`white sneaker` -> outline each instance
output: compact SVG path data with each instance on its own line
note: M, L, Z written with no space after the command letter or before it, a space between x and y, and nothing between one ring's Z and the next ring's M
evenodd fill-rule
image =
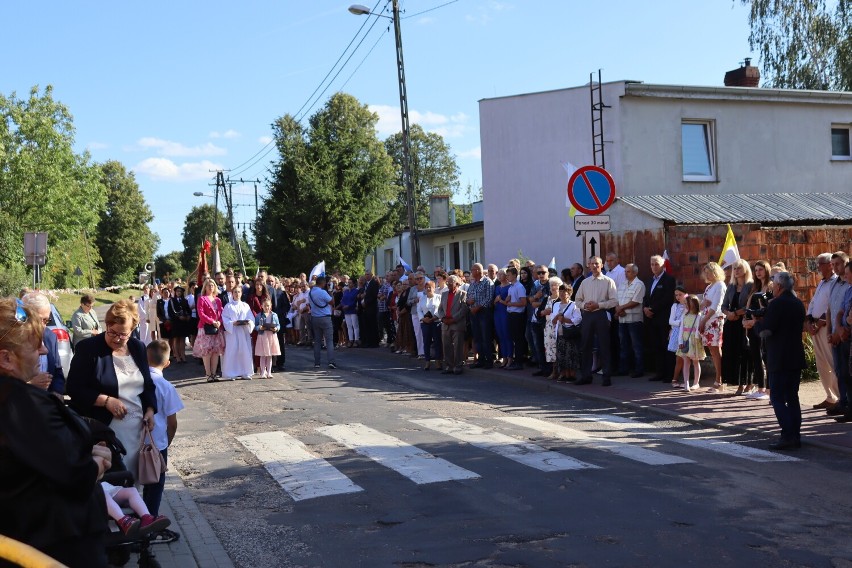
M749 396L750 399L755 400L767 400L770 398L769 395L764 392L756 392Z

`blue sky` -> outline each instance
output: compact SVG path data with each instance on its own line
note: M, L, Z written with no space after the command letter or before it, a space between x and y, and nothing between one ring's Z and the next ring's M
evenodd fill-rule
M379 113L378 133L382 139L400 129L394 43L388 20L381 19L367 32L375 18L349 14L349 2L279 0L148 2L6 2L3 42L6 53L0 80L2 93L25 96L33 85L54 85L54 96L69 107L75 119L77 150L88 149L95 161L119 160L132 170L156 217L151 228L161 236L160 254L180 249L184 218L192 207L213 199L193 195L193 191L211 194L212 168L233 169L232 178L262 179L274 152L255 163L253 157L270 139L270 124L280 115L310 116L337 89L350 93ZM586 84L590 73L601 67L604 81L627 79L666 84L721 85L724 74L749 55L747 11L738 0L612 0L605 3L574 0L455 0L402 0L402 31L411 122L443 135L458 159L462 187L481 184L478 99ZM364 23L360 46L318 102L309 99ZM234 187L237 223L254 220L254 190L250 184ZM372 8L377 0L359 0Z

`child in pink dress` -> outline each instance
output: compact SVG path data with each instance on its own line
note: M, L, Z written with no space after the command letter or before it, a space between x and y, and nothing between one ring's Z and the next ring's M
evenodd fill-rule
M255 317L255 329L257 332L257 339L255 347L255 355L260 357L260 378L272 378L272 372L271 370L273 358L281 355L280 347L277 335L280 325L278 317L272 310L271 299L267 296L262 301L262 312Z

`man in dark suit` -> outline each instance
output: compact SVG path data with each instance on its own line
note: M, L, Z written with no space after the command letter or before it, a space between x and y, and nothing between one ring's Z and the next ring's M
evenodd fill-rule
M579 290L580 285L585 278L584 271L584 267L579 263L574 263L570 268L571 279L570 283L572 286L573 291L572 292L571 299L573 302L576 298L577 291Z
M280 325L278 333L277 332L280 347L281 355L276 358L274 370L282 373L285 369L285 363L286 355L285 350L287 317L291 307L290 301L286 292L282 289L273 289L273 295L274 299L273 304L273 310L279 318Z
M379 346L378 315L378 295L380 286L370 270L365 271L365 279L364 296L362 304L363 310L363 326L360 330L361 342L361 347L374 348Z
M655 369L655 374L648 380L655 381L668 381L672 379L674 367L674 354L668 351L669 319L672 304L674 303L675 278L666 272L663 258L657 254L650 258L652 277L646 284L646 291L643 303L643 308L650 347L649 352L653 357Z
M463 350L465 341L466 320L469 310L466 300L466 292L460 288L461 280L457 275L452 275L446 280L447 291L442 294L440 307L435 315L441 320L442 326L443 367L442 374L454 373L458 375L462 374L464 358Z
M792 290L796 281L789 272L780 272L773 277L773 298L767 306L764 317L755 324L758 333L764 340L767 353L767 369L770 391L770 400L781 429L780 439L770 444L770 448L778 450L796 449L800 447L801 409L798 394L802 369L806 366L802 335L805 319L805 307Z

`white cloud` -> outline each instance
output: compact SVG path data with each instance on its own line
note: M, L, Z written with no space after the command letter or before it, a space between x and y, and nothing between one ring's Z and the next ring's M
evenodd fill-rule
M262 136L258 138L258 142L265 145L270 143L273 139L273 137L269 136Z
M463 136L467 128L468 116L463 113L457 113L453 115L445 115L429 111L425 112L409 110L409 120L411 124L419 124L425 131L437 133L445 138L455 138ZM387 105L369 105L369 109L377 114L379 118L376 129L379 136L386 137L401 131L401 121L399 107Z
M481 147L477 146L477 147L466 150L458 153L458 157L462 158L466 158L481 159Z
M108 144L95 141L94 141L87 144L86 148L90 150L100 150L109 148Z
M143 137L138 141L138 145L145 149L155 149L160 156L189 157L226 155L227 150L208 142L202 145L190 147L177 142L151 137Z
M469 22L485 26L493 19L493 15L497 12L501 12L507 10L511 10L514 6L508 3L495 0L491 0L486 6L479 6L477 12L474 14L469 14L464 17Z
M238 138L242 136L240 132L230 129L222 133L215 131L210 132L209 137L214 139L219 138L231 139Z
M428 25L433 23L437 21L434 17L424 16L426 17L419 18L416 22L420 25Z
M186 162L178 164L167 158L147 158L132 168L137 174L144 175L156 180L181 181L192 181L204 179L210 179L213 175L210 170L221 170L224 166L207 160L203 160L199 162Z

